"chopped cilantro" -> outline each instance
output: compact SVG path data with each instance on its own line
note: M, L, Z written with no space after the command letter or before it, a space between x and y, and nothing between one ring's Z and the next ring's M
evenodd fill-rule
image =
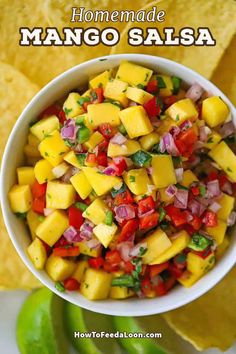
M170 222L166 220L163 220L159 225L162 230L164 231L169 229L170 227Z
M199 233L194 233L196 234L193 234L192 238L189 244L188 243L188 247L196 251L201 251L205 250L208 246L212 244L212 241Z
M173 85L173 94L176 95L179 93L180 88L182 80L179 78L174 76L172 77L171 78Z
M139 83L136 87L140 89L144 89L146 87L144 85L140 84Z
M133 162L136 166L145 167L147 167L151 164L152 158L151 154L150 154L145 151L140 150L138 151L132 155L130 157Z
M135 176L131 175L130 177L129 175L129 181L131 182L135 182L136 179Z
M80 165L83 166L85 165L86 155L85 153L79 153L81 154L76 154L76 157Z
M55 287L58 291L63 292L65 291L65 288L62 282L56 282L55 285Z
M103 58L99 59L99 61L105 61L109 59L106 58Z
M149 74L147 73L146 72L144 81L146 82L148 80Z
M175 185L178 189L187 190L188 190L188 188L178 183L175 184Z
M90 130L85 126L83 126L79 128L77 134L77 142L80 144L82 144L88 140L90 136Z
M110 99L105 99L104 102L106 103L110 103L120 108L122 108L122 105L117 101Z
M132 276L133 275L126 274L124 275L123 275L119 277L113 279L111 285L112 286L129 287L131 287L131 289L134 285L135 284L134 279Z
M232 169L229 167L228 166L226 170L229 172L232 172Z
M126 186L124 182L119 190L112 188L111 190L111 194L113 198L117 195L122 193L125 192L126 188Z
M94 90L91 91L91 96L93 101L97 100L98 97L96 91Z
M81 107L85 102L89 102L90 101L90 97L88 96L84 96L86 97L80 97L77 102L78 102L78 103Z
M113 222L113 215L112 210L111 212L110 210L106 212L105 220L105 224L109 226L111 226Z
M47 197L50 199L53 197L48 193L47 192Z
M44 221L45 217L43 215L39 215L38 218L39 221L42 222Z
M81 117L77 117L75 120L76 125L79 125L84 124L85 116L79 116Z
M70 109L66 107L65 106L64 111L66 115L67 117L69 113L72 112L72 108Z
M212 144L214 142L213 137L209 137L207 141L208 144Z
M15 214L18 218L23 219L25 219L27 214L27 212L22 213L18 212L15 213Z
M121 124L118 128L120 133L124 135L128 134L127 133L127 132L123 124Z
M49 156L48 152L45 152L44 154L47 158Z
M140 249L138 255L140 257L141 257L147 252L147 248L145 247L140 247Z
M166 215L166 210L165 212L164 208L160 207L158 210L159 214L159 222L162 222L164 219Z
M203 185L199 185L199 187L200 195L203 196L206 194L206 187Z
M235 135L230 135L232 136L229 136L225 138L224 139L224 140L227 144L234 143L236 139Z
M179 114L177 114L176 117L176 118L177 123L180 119Z
M161 76L157 76L158 88L161 89L166 88L166 85L164 80Z
M80 202L76 202L75 204L76 208L77 208L84 212L88 207L85 203Z

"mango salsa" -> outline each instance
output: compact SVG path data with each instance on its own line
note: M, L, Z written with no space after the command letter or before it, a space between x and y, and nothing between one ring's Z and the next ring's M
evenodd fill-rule
M235 224L235 201L236 161L233 126L231 120L230 107L218 96L209 97L203 86L196 98L189 94L196 89L187 87L185 78L167 75L168 70L154 72L150 67L127 61L120 62L118 67L106 68L106 61L102 64L103 70L90 77L87 85L83 80L74 85L74 91L58 97L51 107L45 107L25 134L27 141L24 147L25 163L16 169L16 178L9 191L9 206L21 224L27 226L31 242L25 251L35 268L46 273L55 283L57 290L79 292L89 300L102 300L109 299L128 301L129 297L153 298L165 295L178 283L185 287L191 287L203 277L222 257L227 247L231 247L230 232L228 228ZM52 116L46 112L57 112Z

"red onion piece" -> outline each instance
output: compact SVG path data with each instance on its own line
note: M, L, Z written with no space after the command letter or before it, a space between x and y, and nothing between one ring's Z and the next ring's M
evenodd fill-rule
M194 102L195 102L200 99L204 91L204 90L198 83L194 83L188 90L185 95L185 97L190 99Z
M135 210L133 206L132 205L128 205L124 204L116 207L114 209L116 215L115 216L116 220L120 223L124 220L129 220L135 218Z
M117 249L120 253L121 258L126 262L130 260L131 258L130 253L133 247L133 242L127 241L128 242L124 242L118 243L117 248Z
M232 186L230 182L228 181L226 181L222 187L221 186L222 191L230 195L234 194L233 193Z
M153 167L148 167L146 168L149 175L152 175L153 171Z
M188 190L181 189L177 189L177 192L175 194L174 206L181 209L186 209L188 204Z
M80 236L83 238L88 240L92 238L93 234L93 229L94 225L91 221L87 220L81 225L80 230Z
M125 136L118 132L118 133L115 134L110 140L110 141L112 144L121 145L126 144L124 143L128 140L127 139Z
M164 144L164 140L165 139L161 138L159 144L159 149L161 153L164 153L166 151L165 142Z
M235 125L234 127L233 121L229 121L219 128L219 133L222 137L223 138L224 138L231 135L235 133Z
M65 123L61 130L61 135L62 139L68 139L74 141L75 141L76 137L77 130L76 123L74 119L68 119Z
M128 107L136 106L139 104L133 101L130 101L128 105Z
M207 126L201 126L199 131L200 135L199 133L199 138L201 142L206 142L208 138L208 136L212 133L211 129Z
M209 209L215 213L216 213L221 209L221 205L219 203L215 202L213 202L209 207Z
M75 167L70 167L66 173L62 176L61 181L65 183L70 183L70 178L74 175L80 171L81 170Z
M165 193L170 197L171 197L175 195L177 191L177 187L173 185L170 185L166 188Z
M189 120L185 120L185 121L181 123L179 127L181 130L181 131L185 131L190 128L192 127L192 122Z
M93 249L101 247L101 244L99 240L95 238L93 238L87 241L86 242L87 246L91 249Z
M133 257L137 257L139 255L140 251L141 248L145 248L143 249L147 248L147 243L145 242L141 242L143 243L140 243L134 246L130 253L131 256Z
M141 217L139 218L144 217L151 215L154 211L154 209L150 210L143 214L138 213L138 217Z
M184 172L183 168L177 168L176 170L175 168L175 173L177 181L178 182L180 183L182 181L183 177L183 172Z
M110 176L115 176L117 172L117 170L115 166L113 165L109 165L111 166L106 167L103 171L104 174Z
M166 133L163 137L164 145L165 143L165 148L170 155L175 156L179 156L180 154L178 149L176 145L175 144L173 137L170 133Z
M44 208L44 216L47 216L54 212L55 209L48 208Z
M179 127L177 126L172 126L170 130L169 129L169 133L174 137L172 138L176 138L180 132L181 131Z
M227 220L227 225L230 226L234 225L236 221L236 212L234 211L232 211Z
M195 199L192 199L188 204L188 208L191 212L194 215L201 216L206 209L206 206L205 206Z
M67 228L63 234L63 235L66 239L69 242L76 242L77 240L75 241L75 239L79 232L72 226L68 227L70 228Z
M209 181L207 184L207 196L211 198L212 197L216 197L220 195L221 193L219 183L220 182L216 179L217 180Z

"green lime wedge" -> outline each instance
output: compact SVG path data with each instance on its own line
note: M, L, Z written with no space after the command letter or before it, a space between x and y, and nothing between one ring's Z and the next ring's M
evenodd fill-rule
M65 322L69 339L70 339L73 346L82 354L120 354L124 353L115 338L97 337L92 337L93 333L97 332L98 334L102 333L111 332L115 332L112 321L112 316L103 315L86 310L67 302L65 305ZM78 332L84 333L87 337L79 338L75 336ZM92 335L89 339L88 335Z
M128 353L133 354L166 354L170 353L156 343L153 339L147 338L140 338L137 337L121 338L118 339L122 346L126 349ZM131 317L122 317L116 316L118 317L113 317L113 321L115 329L120 332L126 332L126 335L128 335L133 332L135 335L139 333L144 333L144 332L135 319ZM157 330L160 332L160 329Z
M16 330L17 343L21 354L68 354L67 340L64 331L62 319L64 301L45 287L38 290L31 293L27 298L22 307L18 316Z

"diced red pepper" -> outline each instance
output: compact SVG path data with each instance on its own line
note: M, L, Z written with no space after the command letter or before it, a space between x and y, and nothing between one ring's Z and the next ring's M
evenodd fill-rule
M97 269L101 268L102 267L104 263L104 259L101 257L97 257L93 258L90 258L88 262L91 267Z
M92 103L95 104L103 102L104 97L103 94L103 88L97 87L99 88L92 89L90 94L91 100Z
M187 263L186 259L186 255L183 253L181 254L179 254L174 257L173 262L174 266L179 269L184 270L182 269L186 268Z
M158 81L155 79L153 79L149 81L146 88L146 91L150 93L157 93L158 89Z
M225 175L219 174L218 177L220 188L221 188L227 183L229 183L229 181L227 177Z
M132 204L134 202L133 198L131 194L128 190L125 191L116 195L114 200L114 204L117 206L123 204Z
M87 112L87 109L88 105L92 104L92 102L91 101L88 101L84 102L82 106L84 111Z
M219 175L219 173L215 171L213 171L208 174L206 179L208 180L206 181L212 181L218 179Z
M135 219L130 219L132 220L128 220L123 227L120 234L118 238L118 242L120 242L127 241L134 233L138 229L139 225L139 221Z
M33 199L32 204L32 210L37 213L42 214L44 214L44 208L46 208L46 203L45 196L42 197Z
M152 197L153 196L149 196L145 198L140 200L138 203L138 211L139 215L145 214L146 213L154 209L155 207L155 203Z
M125 273L131 274L129 273L131 273L135 270L135 266L130 262L132 261L127 261L125 262L124 263L124 269Z
M58 116L60 111L60 108L59 107L55 105L52 105L48 107L40 114L39 118L41 119L49 116L55 115Z
M190 128L185 131L184 131L179 134L178 135L175 140L176 145L179 151L183 156L188 157L192 154L194 146L197 140L197 135L194 130L193 128Z
M64 123L66 120L66 116L64 111L63 110L60 110L59 114L58 112L58 116L60 124L64 124Z
M46 251L47 256L49 256L52 250L52 249L47 243L42 240L40 241L42 242L44 247Z
M166 294L167 292L166 287L164 281L160 281L159 283L158 281L158 284L153 286L153 287L155 291L157 296L162 296Z
M187 224L188 225L184 225L183 228L189 235L193 235L195 232L196 231L191 225Z
M121 176L123 172L127 169L127 165L126 160L122 157L114 157L113 160L115 167L117 172L116 173L117 176Z
M191 251L200 257L204 259L206 258L212 253L213 256L213 253L210 247L206 248L205 250L201 251Z
M196 215L192 215L193 218L190 222L189 220L189 225L191 225L192 226L194 230L199 230L201 228L202 224L202 219Z
M202 222L203 220L203 222L206 226L207 227L213 227L217 226L218 223L217 218L217 214L211 211L206 211L203 216Z
M32 194L33 198L39 198L45 196L47 187L47 183L40 184L36 181L35 181L32 187Z
M114 134L114 130L110 123L105 123L100 125L99 125L98 129L100 133L104 136L104 138L109 140Z
M181 269L175 265L174 264L170 264L169 269L170 273L177 279L177 278L181 277L181 274L182 276L184 270L182 269Z
M165 280L165 288L167 292L171 289L173 288L176 283L176 278L172 275L171 274L168 278L168 279Z
M107 140L104 139L103 141L96 146L96 148L98 151L99 152L106 152L107 150L108 144L109 144Z
M105 271L110 273L111 272L115 272L119 270L119 265L115 265L105 261L103 265L103 268Z
M62 257L74 257L79 255L80 254L80 250L78 246L66 246L64 247L59 247L53 248L53 253L55 256Z
M72 278L69 278L65 279L63 283L66 290L70 291L77 290L80 288L80 283L75 279L71 277Z
M149 268L149 274L151 278L156 276L160 274L163 271L169 267L169 263L168 261L166 262L161 264L155 265L150 265Z
M70 206L68 210L69 220L69 225L74 227L79 230L84 221L84 219L82 215L82 211L76 207L74 206Z
M173 224L177 227L182 226L188 222L188 214L184 211L182 211L174 206L175 205L171 204L167 206L166 207L165 209L168 216L169 216Z
M177 100L176 96L172 95L164 98L164 103L166 107L168 107L175 103Z
M86 159L86 161L87 163L96 165L97 163L97 158L95 153L88 153Z
M151 292L152 294L153 289L152 285L149 279L150 278L145 277L147 278L142 279L141 284L141 289L145 296L146 294L147 298Z
M97 161L98 165L105 167L107 167L108 164L107 155L105 152L98 152L97 157Z
M122 259L118 250L111 250L113 251L108 251L105 256L105 258L106 262L107 262L113 265L119 265L122 260Z
M70 244L66 239L64 236L61 236L59 240L54 244L54 248L66 246L69 246Z
M190 188L192 193L194 196L198 196L200 194L200 190L198 186L194 186Z
M144 104L143 106L145 109L149 117L154 117L159 115L161 111L161 110L160 106L156 97L154 95L154 97Z
M159 217L159 213L155 212L152 213L152 214L142 217L138 220L140 221L139 226L140 230L148 229L151 228L155 227L158 223Z

